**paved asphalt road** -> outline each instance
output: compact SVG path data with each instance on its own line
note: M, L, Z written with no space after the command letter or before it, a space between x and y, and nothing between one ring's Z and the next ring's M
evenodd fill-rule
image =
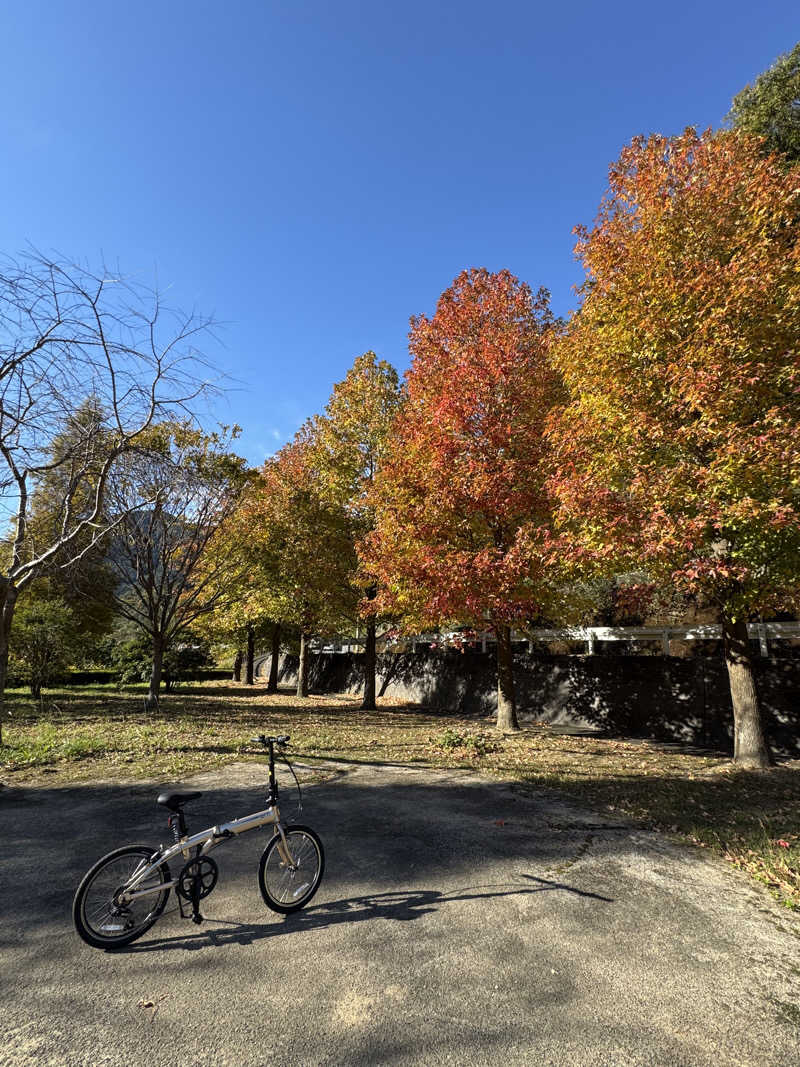
M139 943L112 955L81 943L71 927L70 902L79 878L95 859L117 844L166 839L153 786L6 789L0 792L0 835L3 845L0 930L1 1065L134 1065L479 1064L715 1064L792 1065L800 1063L800 947L798 924L735 871L649 834L543 794L531 796L464 774L379 766L349 767L307 791L303 820L318 829L326 846L328 871L318 895L306 911L285 919L264 909L256 883L257 861L266 836L259 830L217 850L221 881L202 907L208 922L197 928L171 910ZM198 778L205 795L188 810L194 829L258 808L261 766L242 764Z

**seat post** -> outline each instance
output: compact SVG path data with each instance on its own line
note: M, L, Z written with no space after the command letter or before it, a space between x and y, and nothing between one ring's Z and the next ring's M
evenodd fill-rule
M185 819L182 808L179 808L175 813L170 815L168 821L168 825L172 832L174 841L176 844L180 843L181 839L187 835L187 829Z

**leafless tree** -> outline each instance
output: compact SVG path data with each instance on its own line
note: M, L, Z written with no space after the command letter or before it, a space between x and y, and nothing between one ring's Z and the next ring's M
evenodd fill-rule
M164 655L176 639L199 617L226 603L229 596L235 595L233 579L240 564L228 553L216 550L212 539L233 510L246 483L245 462L227 449L228 437L204 434L185 425L171 423L155 426L149 437L149 447L131 450L116 464L108 479L107 502L108 521L116 523L107 558L118 581L115 593L117 612L140 628L151 640L152 658L148 703L154 706L158 702Z
M92 549L108 534L109 522L103 507L109 475L118 461L159 418L185 417L208 389L207 370L196 345L213 324L196 313L184 314L164 307L158 292L132 283L105 269L95 272L82 266L32 253L15 260L0 260L0 504L12 527L0 569L0 744L2 740L3 698L14 609L20 592L55 563L64 568ZM48 536L34 535L30 521L32 494L41 480L60 487L51 507L58 519ZM83 419L77 432L62 435L74 412L90 397L94 417ZM53 441L69 441L54 451Z

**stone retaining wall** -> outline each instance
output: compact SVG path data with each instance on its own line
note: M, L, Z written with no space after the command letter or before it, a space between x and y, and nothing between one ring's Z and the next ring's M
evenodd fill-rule
M656 656L537 656L516 653L515 666L519 713L547 723L596 728L609 733L685 742L704 747L732 749L732 711L726 668L721 656L686 659ZM379 696L446 709L464 715L490 715L496 708L495 658L491 653L443 651L379 655L377 689ZM800 655L791 651L754 660L756 680L772 743L777 751L800 757ZM310 687L317 692L360 693L363 684L361 654L339 653L310 656ZM282 685L296 684L297 656L282 656L279 677ZM269 669L269 656L259 662L259 674L265 677Z

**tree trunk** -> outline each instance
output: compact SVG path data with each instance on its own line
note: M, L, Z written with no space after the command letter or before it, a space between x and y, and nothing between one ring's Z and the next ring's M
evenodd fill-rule
M371 617L366 624L366 634L364 658L364 693L361 710L376 710L376 624L375 619Z
M497 696L497 729L504 732L511 732L519 730L516 709L513 670L513 653L511 643L511 628L506 625L496 625L497 649L497 675L498 679Z
M4 700L4 694L7 676L9 653L9 643L12 623L18 592L8 579L0 580L0 640L0 746L4 745L3 740L2 728L5 715Z
M300 650L296 696L299 698L304 698L308 696L308 651L309 635L303 631L300 636Z
M163 665L164 643L163 638L159 635L153 635L153 651L152 664L147 703L149 707L156 707L159 702L159 696Z
M243 654L240 648L236 653L234 661L232 680L236 682L241 682L241 673L243 661Z
M396 654L391 657L390 663L385 671L380 689L378 693L378 698L382 698L385 694L389 685L395 678L399 664L400 658L400 654Z
M278 686L278 676L280 649L281 629L280 623L276 623L273 629L270 669L267 689L267 693L276 693Z
M3 736L2 732L5 715L4 698L4 693L7 675L8 659L8 646L0 650L0 748L3 744Z
M247 627L246 664L246 676L245 681L247 685L254 685L254 662L255 640L255 634L253 625L249 623Z
M764 769L774 763L764 733L760 707L753 672L746 618L742 615L734 619L723 611L722 622L725 659L728 672L734 719L734 764L744 768Z

